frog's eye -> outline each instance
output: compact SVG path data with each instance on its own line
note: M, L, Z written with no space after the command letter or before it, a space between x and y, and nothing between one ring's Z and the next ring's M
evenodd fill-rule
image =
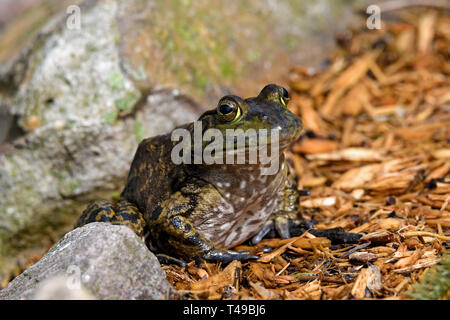
M287 107L287 105L290 99L288 92L284 87L280 87L281 94L280 95L280 101L283 105L283 106Z
M217 109L217 113L221 121L230 122L238 118L239 117L241 112L239 107L236 102L228 99L224 100L221 100L218 105Z

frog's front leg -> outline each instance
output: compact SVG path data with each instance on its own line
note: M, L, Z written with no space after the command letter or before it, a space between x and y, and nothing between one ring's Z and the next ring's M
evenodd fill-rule
M241 252L216 248L213 243L209 240L199 231L189 219L197 215L201 215L206 211L213 209L214 202L214 195L211 195L212 190L208 188L204 189L198 188L194 186L186 186L180 191L173 194L168 199L164 201L153 211L149 225L151 238L161 250L175 256L179 256L184 259L189 260L201 258L210 261L227 263L233 260L238 260L242 262L260 258L256 255L251 255L245 252Z
M115 204L111 202L103 200L99 200L91 204L84 210L75 227L80 227L86 224L94 222L105 222L117 225L125 225L132 229L138 236L143 237L145 236L146 223L143 215L135 205L125 200L122 200Z
M286 239L291 237L290 229L299 226L302 222L299 210L299 200L301 193L305 193L305 191L299 191L294 178L289 172L288 174L283 187L279 194L278 205L259 233L252 238L252 243L255 244L259 243L272 229L275 229L281 238Z

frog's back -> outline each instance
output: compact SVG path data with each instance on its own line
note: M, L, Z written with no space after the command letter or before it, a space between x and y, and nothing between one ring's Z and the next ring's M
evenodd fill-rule
M170 134L166 134L149 138L144 140L140 143L133 160L131 166L126 185L122 192L121 197L137 205L141 212L143 212L146 220L159 203L171 194L173 178L176 173L177 166L171 160L171 155L173 144Z

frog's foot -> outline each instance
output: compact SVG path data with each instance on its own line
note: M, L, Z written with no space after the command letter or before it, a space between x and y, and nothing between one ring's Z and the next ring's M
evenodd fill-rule
M243 252L221 249L217 249L211 241L205 238L203 234L199 232L189 220L182 216L178 215L172 215L167 218L168 212L173 212L173 207L168 208L162 208L158 219L152 221L150 225L150 233L157 247L163 251L170 254L181 258L186 261L194 259L202 259L213 262L218 262L227 263L236 260L243 262L250 260L258 259L259 256L249 254L248 252ZM182 206L176 207L177 214ZM156 208L156 212L160 211Z
M281 197L280 206L275 210L259 232L252 238L251 242L255 244L259 243L262 239L270 233L278 234L281 238L286 239L290 238L294 234L299 234L297 230L303 230L300 234L307 230L309 228L304 228L304 222L297 217L299 217L298 212L299 197L311 194L306 190L299 190L294 182L292 175L288 175Z
M136 206L125 200L120 201L116 204L104 200L100 200L91 204L84 210L75 227L80 227L86 224L94 222L105 222L117 225L125 225L132 229L138 236L143 237L145 234L146 224L142 214Z
M186 265L186 263L182 260L165 254L159 253L160 254L156 254L156 256L159 262L166 265L177 265L181 267L185 267Z
M234 260L237 260L241 262L246 262L250 260L255 260L260 258L260 256L256 255L252 255L248 253L250 252L244 251L240 252L242 251L223 250L213 249L204 255L203 258L208 261L213 262L217 262L228 263Z
M309 229L313 229L313 224L298 219L292 218L287 215L276 215L278 216L273 216L268 219L261 230L251 240L252 244L256 244L260 242L269 232L274 231L283 239L287 239L301 234Z

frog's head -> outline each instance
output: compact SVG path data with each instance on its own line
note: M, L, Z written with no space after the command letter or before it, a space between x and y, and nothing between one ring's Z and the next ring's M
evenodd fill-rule
M203 133L210 129L215 129L216 132L220 131L225 140L231 129L235 131L241 129L245 132L250 132L249 129L253 129L257 135L259 146L271 144L271 135L274 131L278 132L279 151L282 152L289 144L297 139L302 129L302 121L286 107L290 99L287 90L280 86L273 84L269 84L263 88L257 97L243 99L237 96L231 95L224 96L220 99L216 108L203 114L199 119L202 123ZM265 131L267 134L267 138L260 133ZM246 141L246 147L248 147L248 138Z

